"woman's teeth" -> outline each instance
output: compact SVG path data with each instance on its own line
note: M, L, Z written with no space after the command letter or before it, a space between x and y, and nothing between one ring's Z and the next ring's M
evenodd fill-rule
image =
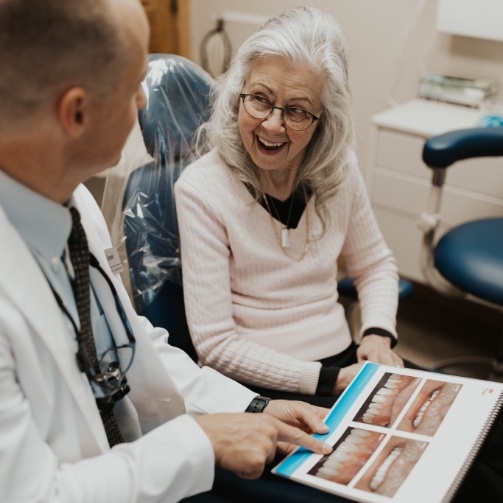
M274 149L279 147L283 145L284 143L285 142L275 143L270 143L266 141L261 138L258 138L259 142L265 147L269 149Z

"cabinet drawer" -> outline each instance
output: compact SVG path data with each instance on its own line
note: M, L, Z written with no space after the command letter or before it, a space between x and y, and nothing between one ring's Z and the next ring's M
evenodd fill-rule
M425 210L430 186L429 181L398 174L391 171L381 170L374 175L374 186L372 202L378 205L416 218ZM496 198L449 185L444 186L441 212L442 222L449 226L455 225L469 220L497 216L503 216L503 199Z
M423 179L431 179L432 171L422 162L422 152L425 139L408 134L389 130L379 130L376 154L376 167L389 169ZM503 158L478 158L460 161L448 169L446 183L451 186L494 197L503 199Z
M426 179L430 179L431 175L430 169L425 166L422 160L422 152L425 139L404 133L395 132L390 130L379 130L377 137L376 166L392 170Z

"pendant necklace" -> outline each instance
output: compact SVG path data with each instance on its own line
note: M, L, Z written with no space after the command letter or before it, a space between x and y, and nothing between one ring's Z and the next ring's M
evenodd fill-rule
M277 241L284 255L296 262L300 262L305 256L309 247L309 219L308 202L305 190L303 190L305 202L306 220L306 240L304 248L299 257L293 257L287 252L291 245L288 225L289 225L292 208L293 205L294 195L292 195L286 226L278 231L277 227L274 221L274 217L271 208L271 204L279 222L279 215L271 198L270 204L268 196L262 191L262 197L266 206L274 232Z
M289 210L285 226L286 227L281 229L281 248L289 248L291 243L290 244L289 227L290 221L293 204L295 197L293 194L290 198ZM269 202L272 207L277 221L282 223L282 219L280 217L275 204L272 198L264 193L266 203L268 211L271 215L270 209Z

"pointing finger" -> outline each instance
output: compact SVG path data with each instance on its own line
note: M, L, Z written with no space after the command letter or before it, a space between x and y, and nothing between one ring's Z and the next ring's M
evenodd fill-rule
M278 442L284 442L304 447L309 450L319 454L328 454L332 451L332 447L311 435L299 429L276 420L276 422L278 433Z

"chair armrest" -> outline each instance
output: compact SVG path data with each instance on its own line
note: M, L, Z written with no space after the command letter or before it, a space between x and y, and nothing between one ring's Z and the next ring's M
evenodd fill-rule
M459 160L476 157L503 156L503 127L488 127L486 128L476 128L459 130L450 132L436 136L426 141L423 150L422 159L429 168L446 168Z

